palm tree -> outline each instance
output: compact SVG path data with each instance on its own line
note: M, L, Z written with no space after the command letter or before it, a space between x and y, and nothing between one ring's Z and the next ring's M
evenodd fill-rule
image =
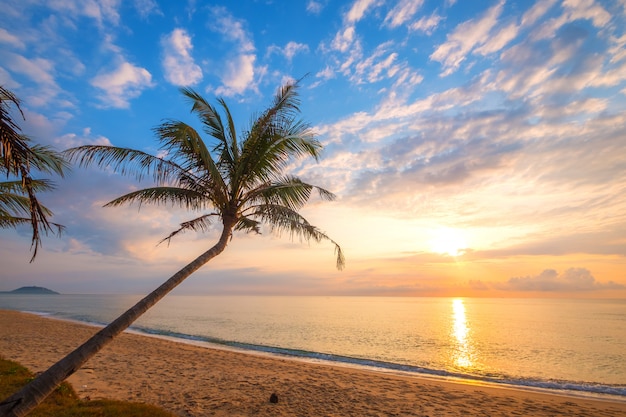
M23 224L30 224L32 231L31 247L33 251L31 262L36 258L38 248L41 244L41 230L45 233L54 232L61 233L63 226L49 221L52 212L38 201L36 193L54 189L54 184L48 179L36 179L31 176L33 171L63 176L63 171L68 166L62 155L48 147L35 144L31 145L31 141L27 136L20 134L21 130L11 117L10 111L12 103L23 117L19 99L11 92L0 85L0 174L6 174L7 181L0 182L0 228L14 228Z
M298 213L311 196L312 191L317 190L322 199L332 200L335 196L328 191L302 181L296 177L283 174L286 164L294 157L311 156L318 160L322 147L307 124L296 118L299 112L297 84L287 84L278 91L271 106L258 116L240 140L228 107L222 99L218 99L225 121L220 113L203 98L190 88L181 90L192 106L191 111L199 117L205 131L212 139L210 144L205 143L198 132L184 122L167 120L154 130L167 159L136 150L105 146L83 146L66 150L71 160L78 161L81 166L96 165L110 168L122 174L135 176L140 179L147 175L153 177L156 186L129 193L113 200L106 206L116 206L131 203L171 204L195 211L208 211L184 223L164 239L168 241L179 233L187 231L208 231L213 221L220 221L222 230L217 243L175 274L159 287L83 344L0 405L0 412L10 416L22 416L47 396L50 392L158 301L194 272L225 249L235 230L259 233L261 225L265 223L275 232L289 232L291 236L315 241L328 240L335 246L337 267L341 269L345 262L340 246Z

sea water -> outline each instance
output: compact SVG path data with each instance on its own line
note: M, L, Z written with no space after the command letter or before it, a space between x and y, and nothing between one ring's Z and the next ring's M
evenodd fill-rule
M407 372L441 377L613 397L626 401L626 300L435 298L237 296L194 296L168 295L135 323L132 328L141 332L172 337L185 341L205 342L238 348L300 357L310 360L324 360L391 371ZM122 295L18 295L0 294L0 308L26 311L95 324L106 324L135 303L141 297Z

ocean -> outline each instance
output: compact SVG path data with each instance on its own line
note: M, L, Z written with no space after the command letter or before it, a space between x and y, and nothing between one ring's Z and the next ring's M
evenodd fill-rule
M184 342L217 344L222 346L298 357L306 360L338 362L352 366L374 368L383 371L405 372L435 377L547 390L580 395L610 397L626 402L626 300L438 298L235 296L196 296L168 295L132 326L135 331L174 338ZM139 300L140 296L116 295L20 295L0 294L0 308L23 311L93 324L106 324Z

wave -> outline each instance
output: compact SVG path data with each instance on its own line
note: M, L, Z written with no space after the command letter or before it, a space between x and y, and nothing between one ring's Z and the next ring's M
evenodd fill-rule
M626 401L626 386L620 385L606 385L595 383L558 380L546 380L531 378L514 377L506 375L485 375L469 374L404 364L324 353L280 347L223 340L218 338L186 334L178 332L136 326L132 326L131 329L144 334L172 338L183 342L188 341L205 343L256 352L261 352L275 355L342 364L381 371L393 371L411 375L441 378L463 382L477 382L513 388L520 388L536 390L547 390L551 392L589 397L607 397L620 401Z

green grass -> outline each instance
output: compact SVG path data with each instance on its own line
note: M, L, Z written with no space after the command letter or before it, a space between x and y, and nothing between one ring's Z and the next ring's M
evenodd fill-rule
M155 406L139 403L108 400L98 400L88 401L80 400L72 387L69 383L64 382L43 402L30 413L28 417L115 417L119 416L140 417L174 417L174 414L165 411ZM34 378L34 374L18 363L0 358L0 401L8 397Z

